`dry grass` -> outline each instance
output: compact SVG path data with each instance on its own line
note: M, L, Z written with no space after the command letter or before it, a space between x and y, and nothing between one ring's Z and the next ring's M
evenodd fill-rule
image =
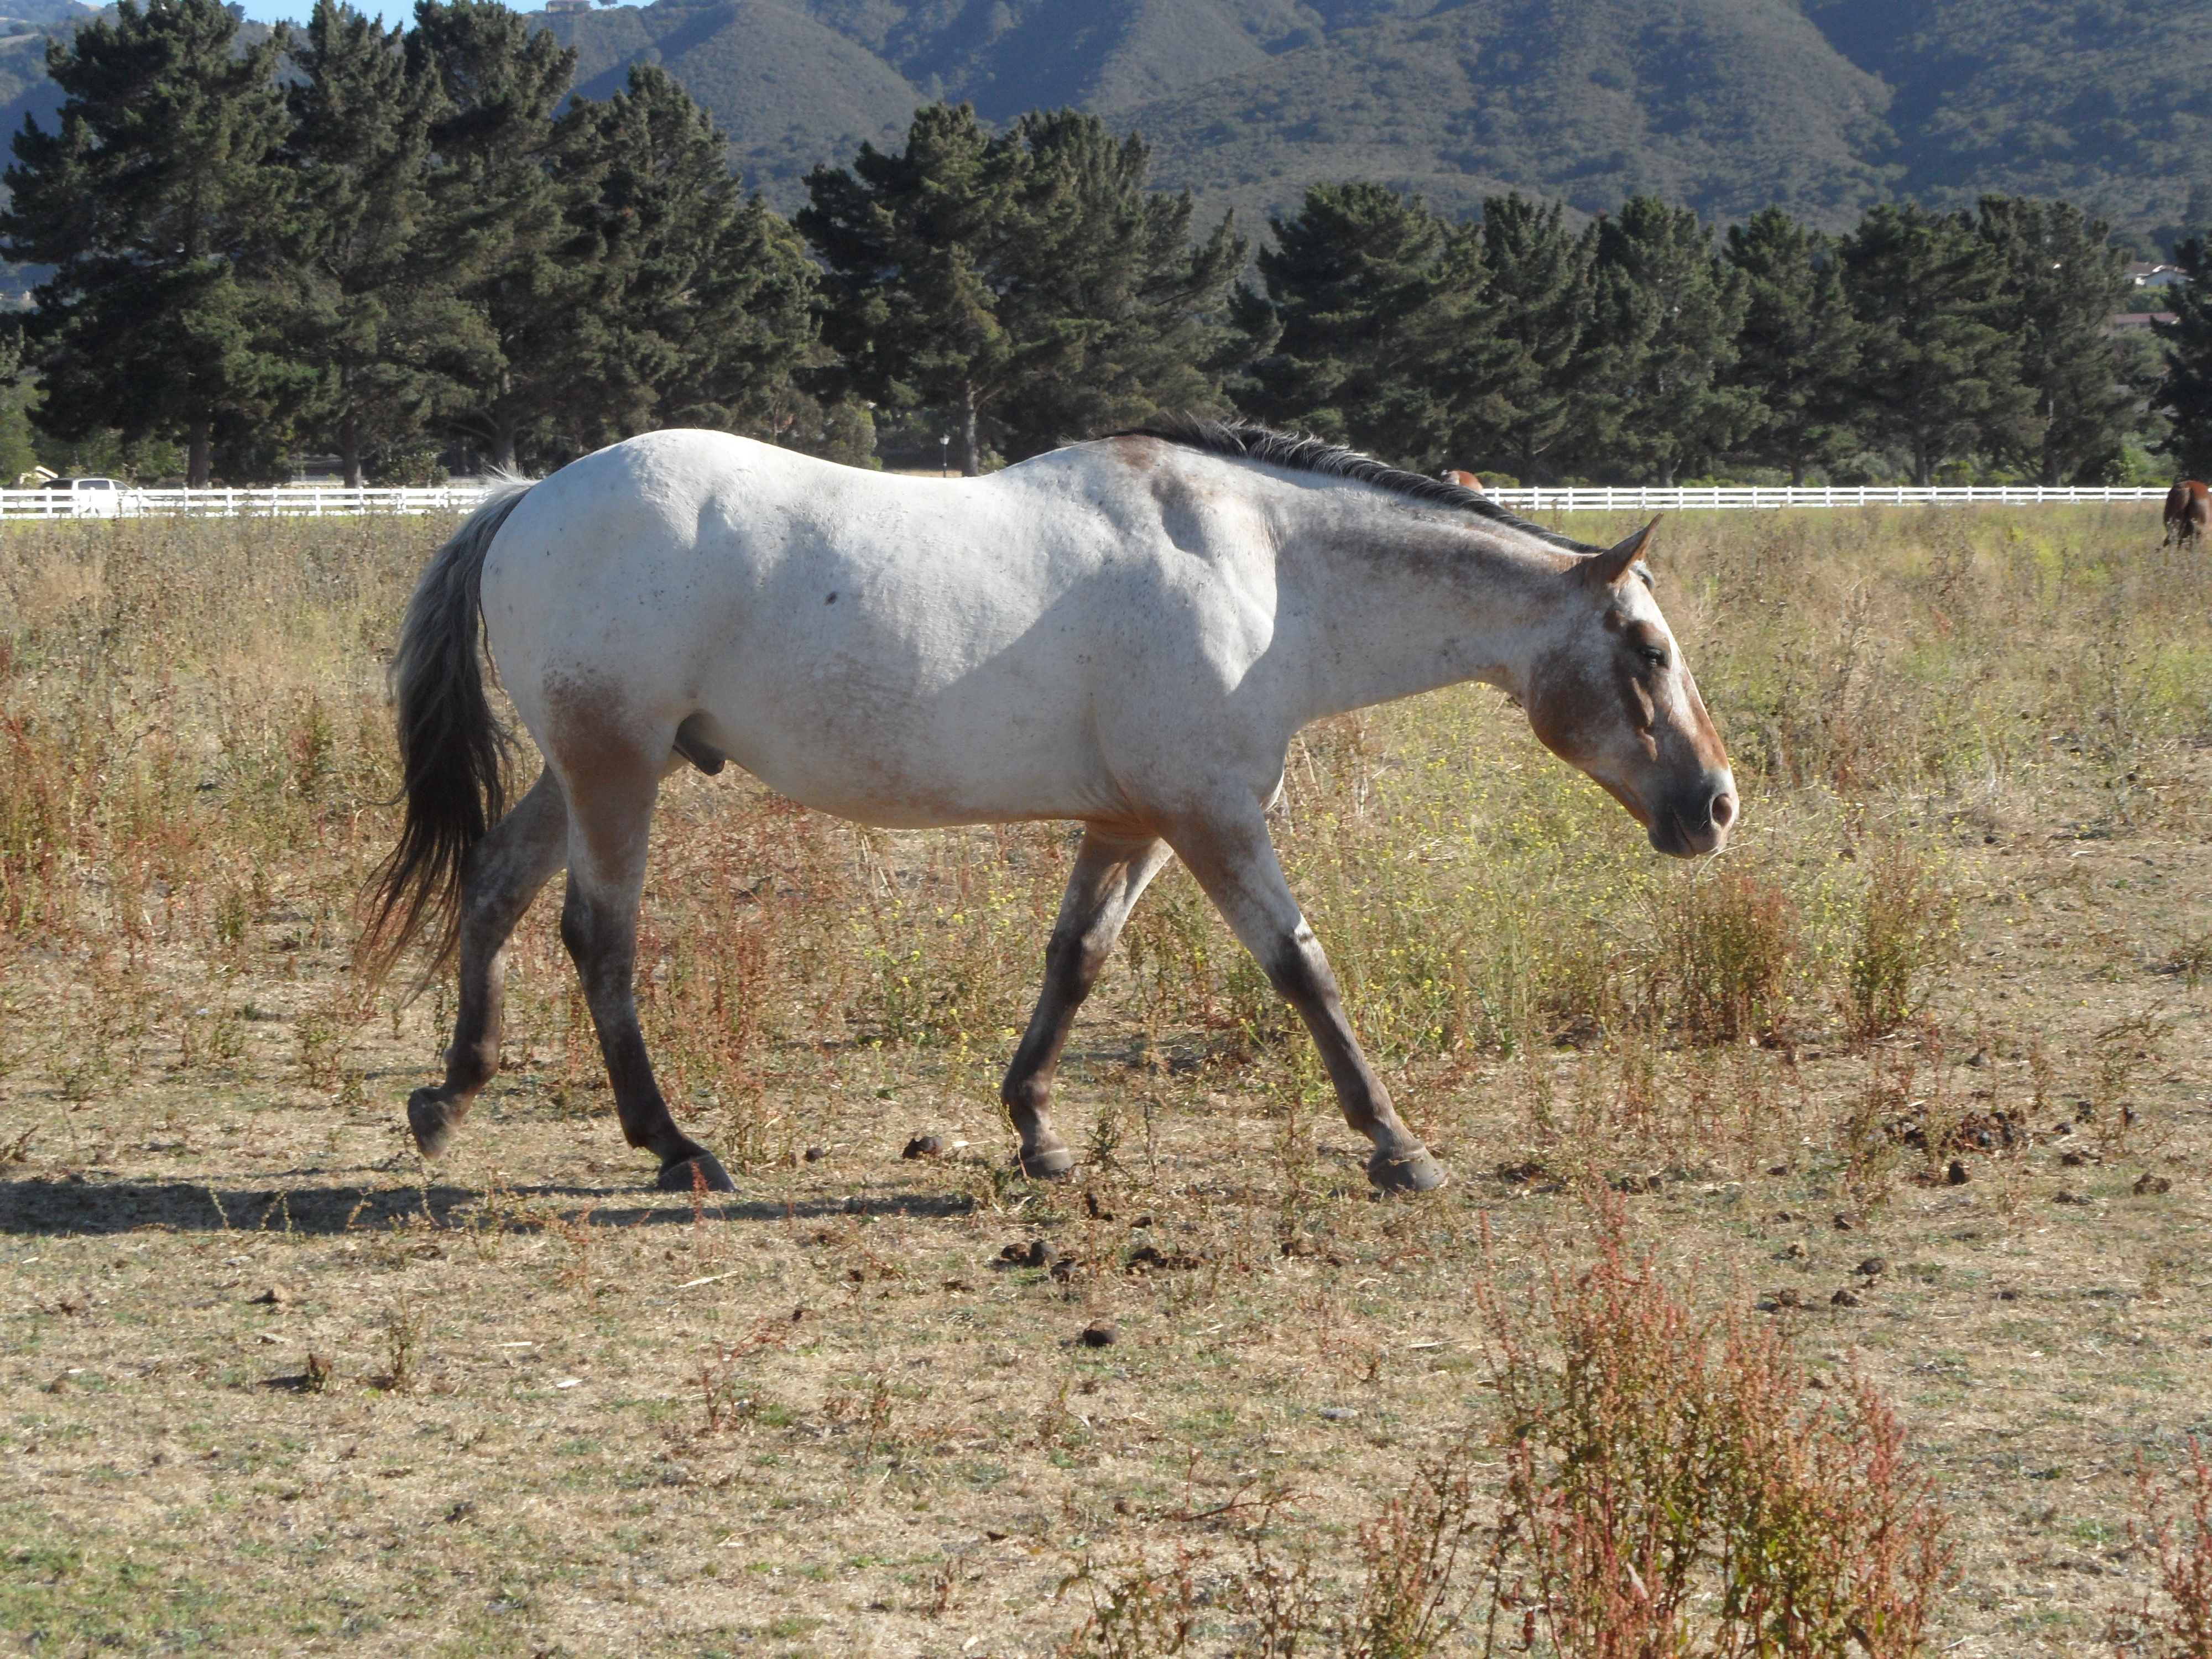
M647 909L645 1018L671 1095L740 1177L729 1203L658 1197L623 1146L547 902L516 941L507 1069L436 1170L407 1151L398 1107L444 1042L445 993L404 1005L349 975L353 894L392 828L380 650L433 534L425 524L11 526L0 552L0 1245L8 1269L0 1625L38 1650L892 1653L1462 1651L1588 1652L1565 1592L1498 1609L1500 1503L1553 1517L1562 1571L1616 1548L1499 1435L1502 1376L1564 1377L1555 1288L1622 1249L1680 1299L1676 1331L1768 1392L1719 1391L1753 1440L1824 1402L1863 1450L1806 1456L1856 1503L1886 1457L1931 1473L1957 1554L1926 1645L1960 1654L2109 1653L2118 1632L2179 1632L2197 1530L2143 1515L2139 1469L2165 1504L2208 1418L2205 974L2212 633L2201 568L2155 549L2154 514L1987 511L1682 519L1662 539L1662 594L1738 761L1747 821L1719 866L1662 866L1609 801L1542 755L1498 698L1473 689L1329 724L1294 747L1280 845L1392 1090L1459 1179L1431 1200L1373 1203L1311 1054L1179 872L1148 896L1062 1074L1081 1187L1010 1180L994 1082L1028 1003L1070 850L1059 828L888 836L824 821L729 777L671 784ZM1782 1457L1763 1499L1846 1537L1864 1510L1806 1500ZM1729 1548L1705 1533L1681 1592L1694 1618Z

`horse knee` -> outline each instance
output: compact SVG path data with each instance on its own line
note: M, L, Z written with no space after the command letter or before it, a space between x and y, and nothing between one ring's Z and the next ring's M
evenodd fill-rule
M562 905L559 926L560 938L572 961L580 968L591 954L591 929L587 912L573 887Z
M1048 946L1048 966L1054 989L1064 994L1084 995L1095 982L1110 956L1115 939L1106 928L1095 925L1085 928L1055 933Z
M592 904L572 884L561 912L560 933L565 949L588 985L595 970L605 963L615 942L615 930L603 907Z

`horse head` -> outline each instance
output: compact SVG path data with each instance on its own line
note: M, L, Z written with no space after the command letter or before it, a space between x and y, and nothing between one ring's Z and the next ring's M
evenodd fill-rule
M1607 551L1583 557L1560 571L1567 598L1528 666L1521 696L1534 733L1547 747L1592 777L1645 827L1655 849L1678 858L1717 852L1723 846L1741 808L1725 750L1705 710L1692 676L1657 604L1642 556L1656 520Z

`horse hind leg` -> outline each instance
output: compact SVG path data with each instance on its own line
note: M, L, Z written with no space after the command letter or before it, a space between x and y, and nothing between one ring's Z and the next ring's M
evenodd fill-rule
M1048 949L1044 981L1036 1005L1001 1087L1001 1099L1021 1139L1018 1165L1030 1177L1068 1176L1075 1168L1075 1155L1053 1127L1048 1109L1057 1066L1078 1012L1095 983L1143 890L1171 854L1165 843L1153 837L1117 838L1091 828L1085 834Z
M562 938L581 979L628 1145L653 1150L661 1163L655 1183L665 1191L733 1191L733 1183L713 1154L679 1130L656 1083L636 1010L634 986L639 908L641 901L650 823L668 748L653 753L611 744L601 747L589 769L569 768L568 881L561 923Z
M461 881L458 1011L453 1042L445 1053L446 1076L442 1085L416 1090L406 1103L410 1127L423 1157L434 1159L442 1153L476 1097L498 1072L501 1033L503 991L509 936L544 883L565 861L568 835L567 809L558 784L549 769L506 817L470 850L464 861Z

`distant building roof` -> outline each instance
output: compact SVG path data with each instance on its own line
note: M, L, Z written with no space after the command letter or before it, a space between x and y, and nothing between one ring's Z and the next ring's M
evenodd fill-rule
M2108 319L2107 331L2113 333L2148 331L2154 324L2172 324L2176 319L2176 313L2162 312L2137 312L2115 314Z
M2128 267L2128 274L2134 285L2139 288L2165 288L2187 282L2186 274L2179 267L2170 264L2146 261L2132 261Z

